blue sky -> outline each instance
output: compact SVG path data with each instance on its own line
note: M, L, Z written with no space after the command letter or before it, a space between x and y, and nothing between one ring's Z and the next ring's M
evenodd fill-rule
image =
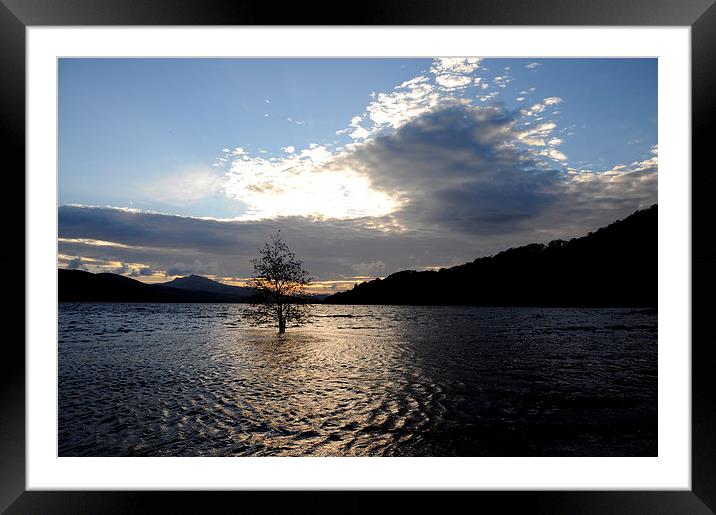
M188 215L227 217L240 215L244 207L219 195L201 202L167 204L145 194L141 188L148 180L169 178L189 170L210 168L224 148L242 147L257 154L262 149L273 155L283 155L282 146L303 147L349 140L334 133L347 126L352 117L363 112L373 92L391 91L393 87L430 69L430 59L63 59L60 63L60 204L70 203L129 206ZM533 101L555 96L563 100L558 116L563 151L574 165L608 167L645 158L657 140L657 65L655 59L485 59L483 76L491 78L509 73L513 78L498 97L511 110L525 103L514 100L523 96ZM534 70L525 67L532 62L540 63Z
M234 202L224 205L219 197L198 205L166 205L138 194L136 186L150 178L164 178L194 168L210 167L223 148L240 146L256 152L260 150L281 154L281 148L290 145L305 147L312 143L328 143L337 139L335 132L346 125L370 100L370 92L388 90L429 65L430 60L377 60L210 59L65 59L60 61L60 203L105 204L127 206L130 202L147 209L164 208L178 213L205 216L237 216L242 208Z
M396 269L442 266L545 235L560 236L588 229L656 201L657 120L657 61L653 59L452 59L61 59L59 65L59 203L68 213L71 205L83 206L85 216L93 209L120 209L138 216L148 213L215 220L242 228L267 222L271 227L302 221L314 231L334 223L353 224L356 231L372 227L378 242L390 230L396 241L408 231L423 233L428 247L468 229L472 238L439 257L416 259L413 248L388 258L375 253L345 267L323 265L325 279L383 275ZM65 262L134 263L118 270L146 270L142 280L167 276L167 269L192 269L176 255L173 263L133 261L115 250L138 244L116 241L122 235L68 226L60 216L61 244L66 245ZM211 258L197 258L196 273L240 280L246 268L203 267ZM559 222L554 206L577 200L592 199L588 210L574 208L572 225ZM493 220L498 205L502 206L498 226L487 226L487 207ZM620 197L620 201L607 206L602 199ZM504 199L519 199L523 204L514 206ZM502 189L503 180L518 189ZM101 246L96 241L117 244Z

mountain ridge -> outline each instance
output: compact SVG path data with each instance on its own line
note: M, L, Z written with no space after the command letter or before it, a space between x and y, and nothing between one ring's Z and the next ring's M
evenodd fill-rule
M155 284L147 284L118 274L106 273L94 274L90 272L79 270L58 269L58 298L60 302L121 302L202 303L233 303L248 302L251 293L247 288L234 287L213 281L207 278L202 279L228 289L220 291L212 291L190 288L186 284L182 287L166 286L174 282ZM231 288L239 288L233 294Z
M399 271L385 278L361 283L349 290L331 295L323 301L330 304L463 305L504 306L601 306L605 307L628 306L657 307L658 237L658 206L654 204L586 235L568 240L554 240L546 244L534 243L502 251L492 256L478 258L471 262L435 271Z
M194 291L201 291L247 297L253 295L253 291L248 288L229 285L215 281L199 275L192 274L185 277L179 277L165 283L157 283L158 286L162 286L167 288L171 288Z

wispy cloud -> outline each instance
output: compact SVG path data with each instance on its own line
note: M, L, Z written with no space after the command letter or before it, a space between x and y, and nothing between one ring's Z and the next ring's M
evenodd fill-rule
M215 170L199 168L176 173L169 173L160 178L139 185L138 189L141 194L156 201L177 206L185 206L215 195L221 194L228 179L223 174Z

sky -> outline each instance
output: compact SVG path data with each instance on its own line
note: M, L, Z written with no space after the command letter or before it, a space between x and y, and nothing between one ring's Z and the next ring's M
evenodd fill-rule
M59 267L119 273L147 282L162 282L193 273L240 285L251 275L251 261L264 241L278 229L314 278L314 291L339 291L359 282L406 269L424 270L456 265L518 245L580 236L657 202L657 59L500 59L451 57L430 59L63 59L59 63Z

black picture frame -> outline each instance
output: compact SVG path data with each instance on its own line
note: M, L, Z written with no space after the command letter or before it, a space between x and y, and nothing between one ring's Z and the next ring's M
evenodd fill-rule
M25 319L25 285L26 266L24 249L25 227L18 219L25 210L24 200L25 138L25 30L27 26L138 25L434 25L691 26L692 62L692 169L700 172L692 174L692 338L691 345L692 367L692 491L474 492L405 492L389 495L400 502L401 511L435 509L445 512L454 503L467 503L477 510L534 513L716 513L716 403L715 356L707 325L715 303L711 300L716 282L716 254L707 195L713 191L716 180L709 164L710 135L714 133L716 98L716 0L454 0L448 3L400 0L367 0L354 7L298 3L278 5L251 0L0 0L0 145L4 146L6 191L13 192L14 201L3 205L6 223L5 237L17 244L3 246L0 256L8 299L13 299L2 311L6 329ZM0 361L0 510L10 514L33 513L72 513L199 512L216 511L221 504L239 512L257 503L268 513L283 508L328 512L366 512L386 506L385 492L129 492L25 491L25 366L24 327L18 336L5 338Z

